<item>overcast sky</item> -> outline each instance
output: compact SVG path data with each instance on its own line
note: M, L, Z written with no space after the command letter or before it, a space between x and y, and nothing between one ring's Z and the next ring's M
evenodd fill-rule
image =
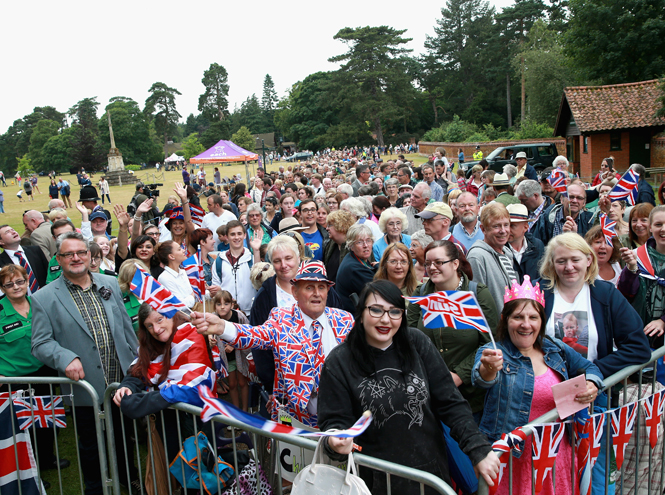
M346 45L332 38L343 27L387 25L408 31L403 35L414 39L408 46L417 54L423 52L425 36L434 34L433 27L444 1L412 0L406 3L338 0L329 4L319 4L309 1L220 1L122 0L107 2L63 0L59 2L38 0L34 2L6 1L0 8L4 21L0 36L0 46L4 46L2 86L0 93L0 133L4 133L14 121L31 112L34 107L51 105L64 113L80 99L96 96L102 112L111 97L126 96L136 100L142 109L151 85L159 80L183 93L177 99L177 109L184 119L191 113L197 114L198 97L204 90L201 80L204 71L213 61L225 67L229 75L229 111L254 93L261 99L264 76L270 74L281 99L291 85L313 72L334 70L339 66L327 62L328 57L346 52ZM512 0L493 0L498 9L513 4Z

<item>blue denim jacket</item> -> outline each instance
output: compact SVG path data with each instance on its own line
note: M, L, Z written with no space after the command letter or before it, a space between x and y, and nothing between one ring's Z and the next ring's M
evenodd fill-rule
M497 343L497 348L503 351L503 368L492 382L483 381L479 371L480 361L483 349L492 348L491 343L480 348L477 352L472 373L472 382L474 386L489 389L486 395L483 414L479 429L494 443L501 435L529 422L533 389L535 380L531 359L522 355L509 339ZM602 374L597 367L570 347L559 340L546 337L542 342L545 364L561 376L563 380L579 374L580 370L585 370L587 380L594 382L600 390L602 386ZM514 452L515 457L519 457L518 453Z

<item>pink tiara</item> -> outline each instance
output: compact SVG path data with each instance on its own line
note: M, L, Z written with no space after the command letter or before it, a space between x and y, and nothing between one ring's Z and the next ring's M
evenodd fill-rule
M530 299L538 302L541 306L545 307L545 300L543 291L540 290L539 283L536 283L535 288L531 283L529 275L525 275L523 284L520 286L516 280L512 281L511 288L505 287L504 304L510 301L520 299Z

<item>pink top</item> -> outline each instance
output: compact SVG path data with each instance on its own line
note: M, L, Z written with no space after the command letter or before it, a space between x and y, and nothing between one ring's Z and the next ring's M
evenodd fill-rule
M556 493L553 489L551 473L545 480L543 484L543 489L540 495L571 495L571 459L572 451L567 437L565 435L559 449L555 466L556 476ZM562 381L560 376L548 367L546 373L535 377L531 408L529 420L531 422L554 408L555 404L551 390L552 386ZM526 439L524 451L519 459L513 457L513 495L532 495L532 437L530 436ZM506 466L502 480L496 495L509 495L509 468Z

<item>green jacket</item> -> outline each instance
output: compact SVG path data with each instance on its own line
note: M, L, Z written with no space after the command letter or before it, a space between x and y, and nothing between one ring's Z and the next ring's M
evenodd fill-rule
M32 319L32 312L31 308L26 318L16 312L10 301L5 298L0 303L0 375L11 377L24 376L31 374L41 368L44 365L31 354ZM30 296L27 301L30 302Z
M48 271L46 280L46 284L51 283L59 277L61 273L61 267L57 261L56 256L53 256L49 262L48 267Z
M131 320L134 331L138 333L138 312L141 305L141 301L131 292L127 293L123 293L123 300L125 308Z
M418 328L428 336L439 351L450 371L457 374L463 382L459 389L474 413L482 411L485 397L485 390L472 386L471 376L477 350L484 345L490 342L489 334L470 329L457 329L446 327L431 329L424 326L421 312L411 305L407 311L407 323L409 327ZM494 334L498 323L498 312L495 303L486 285L478 283L476 291L476 297L490 328ZM413 296L427 295L435 292L434 284L429 280L423 284L419 285L414 292ZM469 280L464 274L461 291L469 291ZM421 285L425 286L421 294Z

